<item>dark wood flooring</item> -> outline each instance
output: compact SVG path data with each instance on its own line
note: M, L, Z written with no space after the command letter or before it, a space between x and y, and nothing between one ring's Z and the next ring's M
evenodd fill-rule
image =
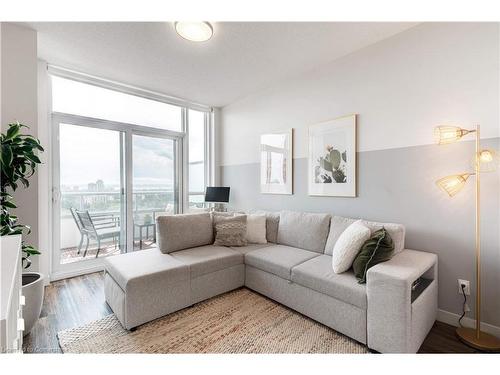
M41 316L31 333L24 338L23 350L27 353L61 353L57 338L57 332L69 328L83 325L112 313L104 298L103 283L103 273L95 273L55 282L45 288L45 297ZM437 321L420 349L419 353L472 353L476 351L461 343L455 336L455 327Z

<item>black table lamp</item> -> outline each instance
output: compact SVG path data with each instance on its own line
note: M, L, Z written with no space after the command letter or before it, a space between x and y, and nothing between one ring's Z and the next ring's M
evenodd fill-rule
M230 187L207 187L205 194L205 202L211 203L215 203L214 210L221 211L223 206L221 204L229 202Z

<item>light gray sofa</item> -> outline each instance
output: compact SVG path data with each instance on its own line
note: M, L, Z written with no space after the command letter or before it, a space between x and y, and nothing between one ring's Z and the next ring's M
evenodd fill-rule
M254 244L244 247L222 247L212 245L214 238L210 214L193 214L157 217L158 248L105 258L105 298L124 328L129 329L222 293L244 286L256 291L366 345L374 351L396 353L413 353L417 351L435 321L437 310L437 256L430 253L404 249L404 227L393 224L384 224L395 243L395 255L388 261L368 269L366 284L359 284L351 270L338 275L333 272L331 254L336 241L344 229L355 220L326 214L312 214L284 211L279 214L267 213L267 244ZM425 280L413 291L412 283L421 277ZM383 224L366 222L375 229Z

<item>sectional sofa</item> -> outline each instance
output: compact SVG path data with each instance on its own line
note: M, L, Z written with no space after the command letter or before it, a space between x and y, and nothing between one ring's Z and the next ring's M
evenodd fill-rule
M283 211L279 213L266 213L267 244L253 244L243 247L229 247L213 246L214 236L211 214L205 213L157 217L158 248L105 258L105 297L116 316L126 329L133 329L139 325L220 294L244 286L260 293L366 345L372 350L385 353L413 353L417 351L435 321L437 310L437 255L404 248L404 227L396 224L364 222L371 230L384 226L395 242L395 255L388 261L368 269L366 284L359 284L351 271L339 274L333 273L331 256L334 245L340 234L356 219L320 214ZM413 285L417 278L420 282L418 286Z

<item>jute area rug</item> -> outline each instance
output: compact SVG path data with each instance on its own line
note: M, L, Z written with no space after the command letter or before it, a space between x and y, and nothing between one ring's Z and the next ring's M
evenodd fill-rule
M63 353L367 353L365 346L331 329L250 290L243 288L213 298L140 326L133 332L125 330L113 314L83 326L62 331L57 334Z

